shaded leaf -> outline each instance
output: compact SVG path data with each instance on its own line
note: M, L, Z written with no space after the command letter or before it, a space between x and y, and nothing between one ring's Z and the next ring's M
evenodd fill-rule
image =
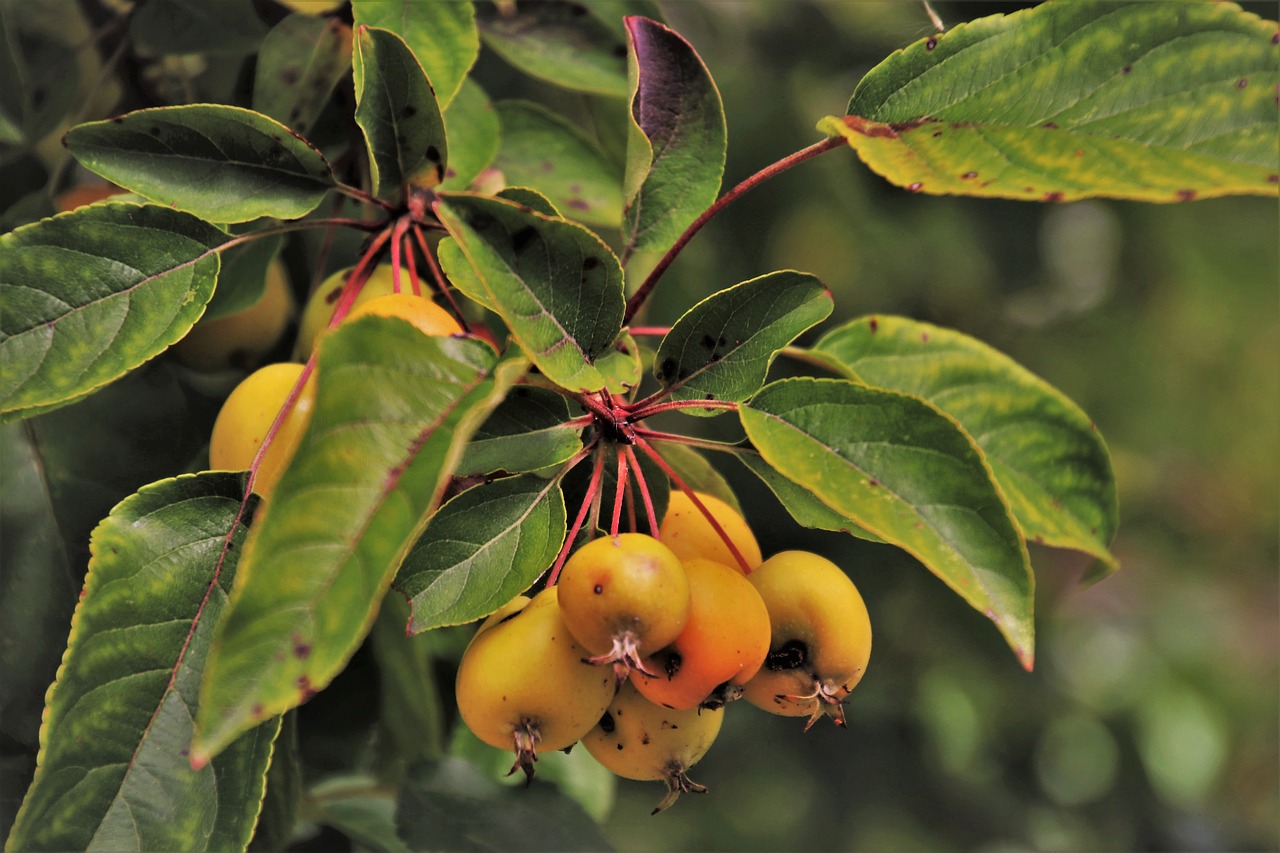
M608 379L593 365L596 359L605 354L620 331L624 305L621 268L609 248L587 229L564 220L546 217L512 203L473 195L443 193L434 208L469 263L491 306L501 315L516 341L548 379L569 390L600 390Z
M457 468L457 475L489 474L501 471L520 473L538 470L565 462L582 448L581 428L565 425L572 415L565 397L550 390L533 386L519 386L506 396L473 435Z
M445 748L446 714L442 697L441 679L437 677L438 652L430 634L408 636L405 631L410 619L410 609L402 594L392 591L385 596L370 636L371 643L378 668L379 700L374 766L383 780L398 781L411 766L423 760L441 757Z
M838 360L852 379L922 397L959 422L981 448L1027 539L1046 544L1080 550L1103 561L1113 571L1118 565L1106 547L1119 524L1115 477L1106 445L1087 416L1063 394L1003 354L974 339L954 331L898 317L882 316L858 319L827 333L814 347Z
M406 558L392 585L409 599L412 611L408 631L414 634L446 625L457 625L483 618L529 587L554 561L566 536L566 512L558 480L523 475L476 486L452 498L433 515L421 537Z
M719 92L700 57L683 37L659 23L642 17L629 17L627 25L631 46L629 73L631 95L625 183L625 256L641 251L664 250L716 199L724 169L726 146L726 125Z
M501 146L493 165L502 172L508 184L531 187L543 193L570 218L595 226L617 227L622 222L622 202L621 179L595 143L566 119L535 103L524 101L504 101L496 104L502 131Z
M409 853L410 849L397 837L395 817L396 805L395 790L369 777L357 776L341 776L327 779L313 788L309 795L308 803L316 820L342 832L361 849L382 853Z
M731 506L739 515L743 514L740 504L727 481L699 450L688 446L676 443L662 443L656 448L664 459L680 476L690 488L696 491L713 495Z
M315 208L335 181L322 154L279 122L264 115L238 107L208 104L143 109L108 120L77 125L64 139L74 157L88 169L129 190L161 204L194 214L211 222L243 222L265 216L287 219L300 218Z
M741 463L764 483L795 521L803 527L845 533L869 541L883 543L883 539L866 531L839 512L830 508L805 487L790 480L755 454L745 453L737 457Z
M6 309L0 317L0 420L14 419L66 404L125 374L182 337L199 317L213 290L219 266L217 251L229 238L226 234L188 214L155 206L112 203L87 207L32 224L0 236L0 296Z
M214 625L224 610L245 528L236 524L244 481L237 475L217 473L183 477L150 485L118 505L94 532L90 568L61 669L50 695L42 732L40 765L6 846L15 849L193 850L243 848L248 842L263 796L264 782L279 719L266 722L233 741L213 763L197 773L189 767L185 752L198 706L197 692Z
M971 605L993 620L1026 668L1033 664L1033 579L1024 542L977 446L955 422L918 398L841 380L800 378L771 383L739 410L743 425L765 462L871 533L915 556Z
M505 60L526 74L569 89L619 97L626 95L626 45L617 34L580 4L563 0L548 0L501 9L487 5L478 9L477 20L484 43Z
M230 740L263 718L293 708L330 683L365 636L400 562L436 504L466 440L505 388L495 388L493 351L485 343L466 337L429 337L400 319L370 316L345 324L327 335L320 347L316 370L316 395L311 417L293 458L258 517L248 540L229 612L219 627L205 672L201 713L191 751L194 766L219 752Z
M444 179L447 154L445 127L431 84L417 59L402 38L392 32L362 25L357 31L353 59L353 71L357 103L355 118L363 133L368 147L370 176L375 195L394 203L403 199L410 185L432 187Z
M417 767L399 793L395 814L400 836L411 849L600 851L614 849L593 820L577 805L548 784L535 780L527 790L507 787L482 774L471 764L457 758Z
M242 311L256 304L266 292L268 270L283 246L283 235L277 234L250 241L233 247L222 253L222 260L214 293L200 319L206 321Z
M37 444L29 424L0 425L0 469L3 473L4 489L0 491L0 595L0 683L5 686L0 698L0 732L13 744L28 748L34 760L46 689L56 673L79 586L78 572L73 572L62 539Z
M1229 3L1159 3L1082 0L1046 3L1029 10L983 18L928 37L896 53L867 74L852 97L846 118L827 117L819 128L833 136L842 135L872 169L896 184L920 192L1059 201L1101 196L1163 202L1237 194L1276 195L1280 190L1280 137L1276 132L1276 90L1280 77L1275 55L1276 26Z
M248 849L252 851L282 851L290 844L296 824L302 792L302 770L299 750L297 712L292 710L281 716L280 731L273 746L271 759L266 778L266 789L260 813Z
M466 78L454 98L443 112L443 119L449 144L449 159L441 189L464 190L490 164L497 153L499 145L500 127L495 109L483 89L470 78Z
M441 108L447 108L464 85L465 79L479 52L479 39L471 3L447 2L420 2L416 0L353 0L352 9L356 24L384 29L399 35L417 58L433 86Z
M257 15L250 0L149 0L138 5L129 18L129 36L140 56L156 56L210 52L219 53L249 53L258 48L267 32L267 27Z
M654 376L671 390L671 400L744 400L762 387L776 352L828 316L834 306L831 294L818 279L802 272L780 271L755 278L714 294L696 304L678 320L660 344L654 362ZM686 413L712 415L723 412L719 409L701 410L689 409Z
M258 51L253 92L253 109L275 119L300 134L309 132L328 102L335 88L352 65L352 30L336 18L323 18L296 12L279 22L267 35Z

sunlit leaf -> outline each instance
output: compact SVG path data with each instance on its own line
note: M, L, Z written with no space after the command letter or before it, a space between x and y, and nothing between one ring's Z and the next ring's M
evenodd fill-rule
M257 721L300 704L335 678L366 633L400 562L437 503L464 444L504 388L495 390L493 350L478 340L460 337L428 337L402 320L372 316L348 323L327 335L319 350L315 401L309 423L291 462L256 520L254 534L248 539L230 609L219 628L205 673L204 701L191 756L197 766Z
M395 814L400 836L412 849L448 849L596 851L613 849L594 821L575 803L546 783L535 781L529 789L509 788L480 773L471 763L457 759L448 759L418 768L400 790Z
M581 428L566 425L571 416L568 404L564 397L550 390L533 386L520 386L512 390L475 432L466 448L457 470L458 474L489 474L500 471L519 473L540 470L566 461L582 448Z
M862 79L848 107L848 118L827 117L819 127L830 135L844 137L872 169L896 184L918 192L1059 201L1099 196L1155 201L1176 201L1235 194L1280 194L1280 134L1276 133L1276 88L1280 81L1274 38L1278 27L1229 3L1167 3L1058 0L1019 12L982 18L925 38L888 58Z
M502 316L516 341L548 379L570 390L596 391L605 386L607 379L594 365L595 360L604 355L619 333L624 306L621 268L609 248L587 229L567 221L547 217L512 203L473 195L443 193L435 209L470 264L492 307Z
M640 16L626 19L632 48L628 65L631 97L625 182L625 253L666 249L716 197L725 165L726 127L720 95L702 60L684 38L661 24Z
M265 216L287 219L299 218L315 208L335 181L322 154L279 122L265 115L237 107L205 104L139 110L108 120L78 125L66 135L66 144L77 160L88 169L129 190L161 204L189 212L212 222L243 222Z
M566 535L566 511L558 480L525 475L476 486L451 499L432 517L423 534L407 556L393 585L409 599L413 611L408 630L414 634L440 626L461 624L485 617L525 590L554 562Z
M274 118L301 135L309 132L329 100L335 88L352 65L352 30L335 18L322 18L312 15L297 13L285 18L269 32L258 51L253 92L253 109Z
M283 235L275 235L253 240L231 248L222 253L222 262L218 273L217 286L200 320L206 321L242 311L257 303L266 291L268 274L283 245Z
M1082 550L1115 569L1117 563L1106 547L1118 527L1115 477L1107 447L1087 415L1057 390L1006 356L958 332L898 317L880 316L859 319L826 333L814 347L840 361L851 379L920 396L958 421L981 447L1027 539L1054 546Z
M580 4L563 0L545 0L543 2L514 5L503 9L486 5L478 10L477 21L485 45L524 73L568 89L621 97L626 94L626 45L617 34Z
M430 82L417 59L401 37L388 31L362 25L356 32L353 69L357 104L355 118L364 135L369 151L370 175L375 195L393 202L402 200L410 185L433 187L444 179L447 150L444 122Z
M591 225L618 227L622 218L621 175L616 172L593 141L566 119L535 103L522 101L504 101L496 104L502 131L501 147L492 165L502 172L507 184L532 187L544 193L566 216Z
M671 389L671 400L716 400L741 401L756 392L763 384L774 355L803 332L825 319L834 307L831 294L818 279L802 272L780 271L755 278L709 296L684 314L661 341L654 362L655 377ZM717 414L724 410L688 410L689 414Z
M869 533L841 513L829 507L805 487L790 480L755 454L739 454L738 460L761 480L793 519L803 527L845 533L873 542L884 542L881 538Z
M461 2L421 2L417 0L352 0L352 10L356 24L388 30L400 36L415 55L431 81L441 108L447 108L464 85L464 81L479 52L479 38L475 23L472 3Z
M742 424L765 462L871 533L915 556L972 606L992 619L1028 669L1034 659L1033 580L1023 539L979 449L955 422L918 398L843 380L798 378L773 382L740 409Z
M456 96L442 113L449 145L449 158L441 189L464 190L490 164L498 152L500 128L496 112L486 92L468 76L463 82Z
M229 236L190 215L156 206L113 203L91 206L25 226L0 237L0 299L6 308L0 316L0 421L26 416L68 403L123 375L182 337L200 315L212 294L219 267L218 250Z
M213 763L196 773L185 756L197 710L200 675L208 655L214 625L224 611L245 529L236 524L244 482L237 474L206 474L153 483L117 506L93 533L93 557L61 669L49 697L41 739L40 765L6 846L12 849L194 850L244 848L257 818L278 719L268 720L234 740Z

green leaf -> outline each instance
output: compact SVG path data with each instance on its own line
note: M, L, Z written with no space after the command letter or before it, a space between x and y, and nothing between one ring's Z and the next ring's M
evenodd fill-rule
M744 428L766 463L818 496L825 504L889 543L901 547L925 565L972 606L992 619L1027 669L1034 660L1033 577L1022 537L979 449L957 423L918 398L843 380L799 378L772 382L739 411Z
M625 395L641 383L644 367L640 347L629 333L623 332L607 352L596 361L596 368L605 376L607 390L617 395Z
M452 498L432 517L423 534L405 560L392 586L408 597L412 610L408 631L414 635L441 626L464 624L487 616L525 590L554 562L566 536L566 511L558 480L523 475L476 486Z
M0 421L20 418L66 404L125 374L182 337L198 319L213 291L219 265L217 251L229 236L190 215L155 206L114 203L91 206L25 226L0 237L0 301L6 306L0 320Z
M73 573L54 509L37 442L29 424L0 425L0 469L3 473L4 487L0 492L0 564L6 568L0 574L0 683L5 687L0 699L0 732L13 744L28 747L34 759L45 690L55 676L79 587L78 573Z
M236 223L267 216L285 219L296 219L315 209L335 181L322 154L279 122L250 110L224 105L190 105L139 110L104 121L81 124L69 131L64 140L74 157L88 169L129 190L166 206L189 212L211 222Z
M549 785L536 780L527 790L507 787L482 774L471 764L456 758L418 767L399 793L396 816L400 836L411 849L542 851L597 851L614 849L593 820L574 802Z
M557 208L545 195L533 188L520 186L508 186L497 192L496 197L508 200L548 217L562 218L561 213Z
M315 820L340 831L356 844L356 849L372 851L376 853L409 853L410 849L401 842L396 834L395 813L396 803L394 790L372 778L361 776L340 776L327 779L309 791L308 804Z
M1058 547L1075 548L1099 559L1112 571L1118 565L1106 547L1116 531L1118 518L1115 476L1107 447L1090 419L1066 396L1006 356L958 332L898 317L878 316L858 319L827 333L813 348L840 361L850 379L919 396L959 422L982 450L1027 539Z
M671 400L710 400L743 401L762 387L775 353L830 314L833 307L832 295L818 279L805 273L779 271L752 279L706 297L680 318L660 344L654 362L654 376L671 390ZM688 409L687 414L721 414L721 409L700 410Z
M663 442L656 448L665 461L675 470L690 488L696 491L713 495L731 506L741 516L742 509L728 482L710 462L698 450L683 444Z
M258 48L267 32L267 28L255 11L251 0L147 0L129 15L129 38L139 56L157 56L211 52L218 53L250 53ZM227 61L223 56L218 61Z
M631 96L625 183L625 257L635 252L665 250L716 198L725 166L726 126L720 94L700 57L682 36L656 22L639 16L626 19L632 49L629 70Z
M445 748L446 714L442 697L442 677L437 676L439 657L431 634L408 636L405 631L410 619L410 608L403 596L393 591L385 596L370 636L370 640L378 669L379 698L378 719L374 756L371 766L378 767L380 779L398 782L410 766L421 761L441 757Z
M242 311L256 304L265 294L269 268L279 254L284 242L283 235L277 234L252 240L230 248L223 253L215 290L200 320L207 321Z
M269 852L285 850L292 839L297 822L303 782L298 736L297 711L291 711L281 716L280 731L273 746L271 759L266 778L266 789L261 809L248 850Z
M830 508L805 487L793 482L754 454L745 453L738 456L739 461L763 482L796 522L806 528L846 533L868 541L883 543L883 539L868 532L840 513Z
M88 849L174 850L241 849L247 844L262 802L265 778L280 720L272 719L238 737L210 766L193 773L185 752L198 706L197 693L214 626L224 609L245 530L237 521L244 481L237 474L203 474L154 483L118 505L94 532L89 572L58 678L50 692L41 739L40 765L7 843L8 849Z
M279 22L267 35L258 51L253 92L253 109L281 122L299 134L305 134L310 131L352 63L352 32L336 18L324 18L296 12Z
M503 173L508 184L531 187L547 195L554 204L571 218L591 225L617 228L622 222L622 197L620 178L597 145L585 134L563 117L537 104L525 101L503 101L496 105L502 131L501 147L493 165Z
M457 469L458 475L491 474L499 471L521 473L539 470L565 462L582 448L581 428L566 425L571 416L566 398L550 390L533 386L518 386L499 404L474 434Z
M844 137L868 166L895 184L926 193L1059 201L1098 196L1154 201L1175 201L1236 194L1276 195L1280 190L1280 136L1276 132L1276 88L1280 81L1274 38L1277 26L1228 3L1162 3L1081 0L1045 3L1033 9L979 19L922 40L888 58L865 76L852 97L846 118L828 117L819 126L828 135Z
M470 78L466 78L454 98L444 110L443 115L450 155L441 189L464 190L491 163L499 148L500 127L496 112L485 91Z
M432 84L442 109L448 107L464 85L464 81L479 52L479 39L471 3L447 2L422 3L417 0L353 0L352 8L356 24L388 30L400 36L417 58Z
M369 153L370 177L375 195L394 203L403 199L410 185L432 187L444 179L447 155L444 123L431 84L417 59L401 37L389 31L363 26L357 30L353 60L353 71L357 104L355 118L364 135Z
M620 331L624 305L621 267L609 248L587 229L565 220L546 217L512 203L474 195L443 193L434 208L469 263L492 308L502 316L515 340L549 380L571 391L596 391L606 386L607 379L594 365L595 360L606 353Z
M619 35L577 3L560 0L548 0L500 9L489 5L478 9L477 20L484 43L510 64L526 74L568 89L618 97L626 95L626 46Z
M229 612L219 627L205 672L204 701L191 750L194 766L219 752L233 738L262 719L292 708L329 684L365 636L396 570L434 507L467 439L505 388L495 388L493 351L485 343L466 337L429 337L398 318L365 317L327 334L319 350L313 413L293 458L258 517L248 541Z

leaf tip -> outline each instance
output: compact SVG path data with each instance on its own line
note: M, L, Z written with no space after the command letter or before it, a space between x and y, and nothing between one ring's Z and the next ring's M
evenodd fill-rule
M203 751L192 748L189 757L189 763L192 770L198 772L205 768L208 764L210 760L210 756Z

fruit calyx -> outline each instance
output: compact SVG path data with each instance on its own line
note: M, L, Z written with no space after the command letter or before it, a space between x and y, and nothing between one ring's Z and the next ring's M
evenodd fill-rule
M682 793L705 793L709 790L706 786L693 782L686 774L686 769L683 763L676 760L671 760L664 769L663 781L667 789L667 793L654 808L650 814L655 815L673 805L679 798Z
M512 766L505 775L511 777L518 769L523 771L526 777L525 782L526 788L530 785L535 775L535 764L538 758L536 748L541 739L541 735L536 721L524 717L513 732L513 740L516 759Z

